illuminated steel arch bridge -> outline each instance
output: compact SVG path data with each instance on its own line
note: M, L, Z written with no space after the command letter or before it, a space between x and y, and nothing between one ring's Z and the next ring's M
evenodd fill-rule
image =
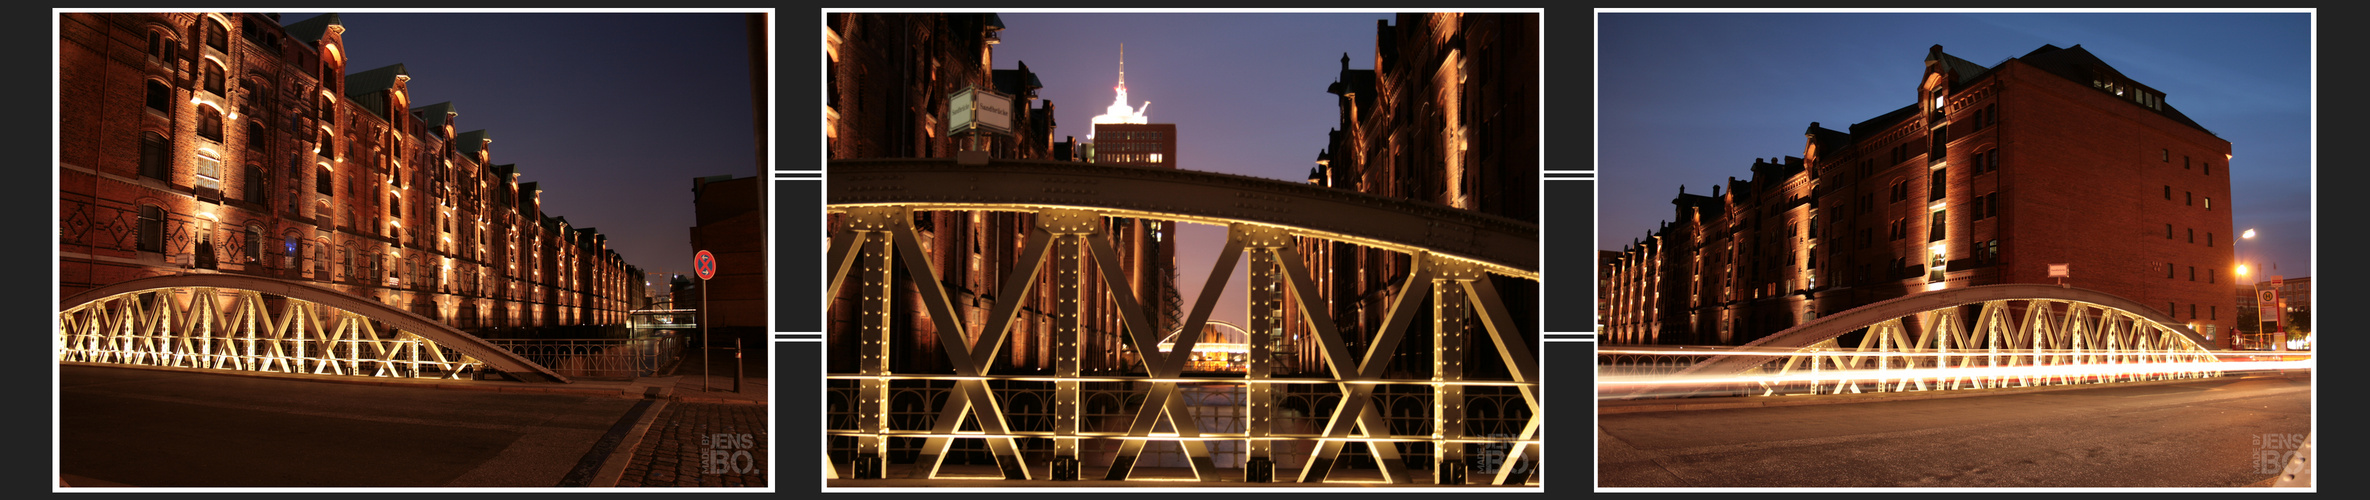
M463 378L491 372L522 381L567 383L570 379L509 350L410 311L308 283L254 276L223 274L178 274L135 279L87 290L61 300L55 343L57 361L69 362L368 377Z
M858 373L829 377L850 387L832 396L847 416L834 418L829 434L855 440L851 459L833 464L834 478L885 478L891 439L924 439L914 461L916 478L938 478L952 439L984 439L1003 478L1077 479L1082 471L1081 440L1119 441L1102 479L1130 480L1148 441L1177 442L1199 481L1272 482L1284 446L1307 446L1298 482L1327 482L1346 445L1364 445L1387 483L1414 484L1398 446L1430 444L1433 478L1420 484L1466 484L1468 448L1505 453L1503 464L1534 464L1540 451L1536 358L1489 276L1537 281L1538 235L1534 224L1438 205L1282 181L1207 172L1046 161L832 160L826 202L841 222L830 237L828 302L839 299L842 284L859 288ZM1106 217L1223 225L1228 236L1199 295L1171 342L1165 341L1119 272L1120 259L1105 228ZM989 211L1034 214L1017 266L1002 284L974 342L918 239L912 220L921 211ZM1353 356L1320 296L1297 244L1303 239L1360 245L1409 255L1409 276L1363 356ZM1323 378L1275 377L1276 336L1246 334L1247 365L1239 378L1183 378L1187 361L1239 257L1247 254L1252 310L1247 332L1282 332L1283 312L1260 307L1290 297L1323 359ZM1137 349L1143 375L1082 376L1079 302L1106 299L1087 296L1081 280L1098 273L1105 282L1126 337ZM1052 287L1061 303L1052 321L1053 370L1051 377L990 374L1022 301L1035 287ZM893 324L893 272L909 273L943 353L903 352L890 347L905 326ZM1386 367L1429 296L1432 307L1432 377L1416 380L1385 380ZM1513 387L1505 408L1519 407L1527 417L1498 436L1468 435L1467 386ZM1240 430L1204 428L1183 394L1210 382L1243 386L1245 418ZM1385 384L1428 385L1426 430L1419 434L1397 434L1381 408L1404 409L1375 390ZM1323 423L1321 432L1297 433L1278 427L1286 384L1335 388L1340 394L1306 406ZM1051 383L1050 399L1049 430L1021 430L1008 418L1014 382ZM1477 317L1488 345L1510 375L1505 381L1465 378L1465 321ZM892 373L894 356L942 356L954 369L952 376ZM1222 478L1208 448L1230 442L1247 447L1239 478ZM952 383L943 396L903 399L890 384L918 379ZM1094 401L1126 401L1127 408L1098 416L1118 430L1095 429ZM1050 463L1031 463L1019 443L1051 441ZM1488 482L1521 485L1533 469L1505 466ZM1125 383L1124 395L1090 394L1080 384ZM936 419L899 419L913 413L933 413ZM961 425L976 414L977 431Z
M2223 361L2207 348L2208 342L2185 325L2132 300L2098 291L2047 284L1999 284L1939 290L1878 302L1819 318L1732 349L1659 349L1647 347L1605 346L1599 349L1599 398L1634 398L1717 394L1776 395L1927 391L2113 383L2211 377L2238 370L2296 367L2292 362Z

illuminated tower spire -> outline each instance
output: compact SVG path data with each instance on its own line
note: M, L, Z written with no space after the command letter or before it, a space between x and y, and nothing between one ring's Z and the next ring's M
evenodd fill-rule
M1114 87L1115 93L1115 102L1107 108L1105 114L1094 117L1091 123L1098 124L1110 123L1115 124L1141 124L1148 123L1148 118L1144 115L1150 103L1146 101L1141 107L1133 108L1126 104L1128 100L1127 89L1125 84L1124 53L1124 44L1121 45L1121 52L1118 85ZM1094 135L1091 130L1087 138L1092 139Z

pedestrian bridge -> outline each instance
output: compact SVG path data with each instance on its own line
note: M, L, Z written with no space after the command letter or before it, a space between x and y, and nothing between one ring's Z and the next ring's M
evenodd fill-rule
M1777 395L1951 390L2108 383L2210 377L2249 365L2222 362L2204 346L2209 343L2185 325L2132 300L2092 290L2044 284L2003 284L1960 288L1914 294L1828 315L1738 347L1713 350L1678 350L1603 345L1598 352L1600 398L1666 397L1720 394Z
M209 273L167 275L130 280L85 291L61 300L56 337L56 360L70 362L369 377L456 378L495 375L523 381L567 383L569 378L485 340L409 311L308 283L263 277Z
M911 478L937 478L952 439L985 440L1003 479L1022 480L1049 473L1056 480L1087 476L1129 481L1149 442L1174 442L1198 481L1270 482L1285 465L1299 467L1299 482L1326 482L1346 446L1363 446L1388 484L1465 484L1469 452L1489 463L1471 468L1487 484L1525 484L1540 452L1535 331L1514 321L1494 282L1536 282L1539 245L1537 225L1440 205L1284 181L1196 171L1041 161L832 160L826 194L829 211L840 219L830 239L828 303L844 285L858 288L861 329L853 335L860 373L833 374L831 436L854 445L833 467L835 479L888 478L894 442L921 441ZM1241 376L1184 378L1202 335L1167 336L1138 305L1155 297L1134 297L1106 225L1114 218L1203 223L1227 228L1226 242L1178 331L1201 332L1238 261L1247 255L1251 311ZM1033 214L1019 258L994 297L1027 297L1038 286L1057 291L1052 376L992 374L1022 300L997 300L984 317L959 314L913 227L918 212L984 211ZM1411 264L1379 331L1355 332L1368 343L1364 356L1354 356L1300 250L1302 243L1346 243L1405 254ZM1081 320L1078 303L1111 299L1126 339L1135 346L1141 374L1081 375ZM894 324L895 273L908 275L944 352L890 349L913 326ZM1383 377L1403 338L1430 332L1431 378L1392 381ZM1236 385L1245 396L1245 418L1219 423L1198 416L1187 400L1215 385ZM1288 342L1321 351L1327 377L1271 377L1280 346ZM907 356L943 356L953 375L894 373L892 359ZM1466 360L1504 364L1507 379L1466 378ZM1284 307L1297 308L1313 338L1284 338ZM1309 387L1327 392L1306 413L1278 411ZM1243 449L1239 460L1213 460L1212 446ZM1099 276L1109 295L1088 296L1081 282ZM936 395L900 396L921 390L910 383L945 383ZM1508 400L1466 396L1471 385L1501 395ZM1410 476L1410 464L1432 469L1423 483ZM1409 329L1421 310L1433 323ZM1082 450L1082 442L1111 445L1103 451ZM1222 479L1220 465L1242 466ZM1488 407L1468 413L1468 400ZM1486 351L1467 356L1469 343Z

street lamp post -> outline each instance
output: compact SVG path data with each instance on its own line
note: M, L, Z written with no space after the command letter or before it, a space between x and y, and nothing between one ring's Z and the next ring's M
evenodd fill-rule
M2234 253L2240 253L2241 261L2236 270L2238 275L2243 279L2247 279L2254 290L2250 300L2255 300L2259 303L2254 306L2258 314L2254 325L2254 338L2259 342L2266 334L2262 329L2263 319L2260 313L2263 309L2258 301L2261 293L2260 281L2251 277L2248 266L2243 258L2243 252L2239 252L2239 244L2246 240L2251 240L2256 234L2252 228L2243 231L2239 241L2234 242Z

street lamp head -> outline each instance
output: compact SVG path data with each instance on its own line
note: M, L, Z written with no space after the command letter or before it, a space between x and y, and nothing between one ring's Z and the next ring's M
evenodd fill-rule
M2243 264L2241 264L2236 267L2235 271L2238 276L2246 276L2249 274L2249 270L2247 266Z
M2240 236L2243 238L2250 239L2255 236L2255 231L2252 229L2248 229Z

